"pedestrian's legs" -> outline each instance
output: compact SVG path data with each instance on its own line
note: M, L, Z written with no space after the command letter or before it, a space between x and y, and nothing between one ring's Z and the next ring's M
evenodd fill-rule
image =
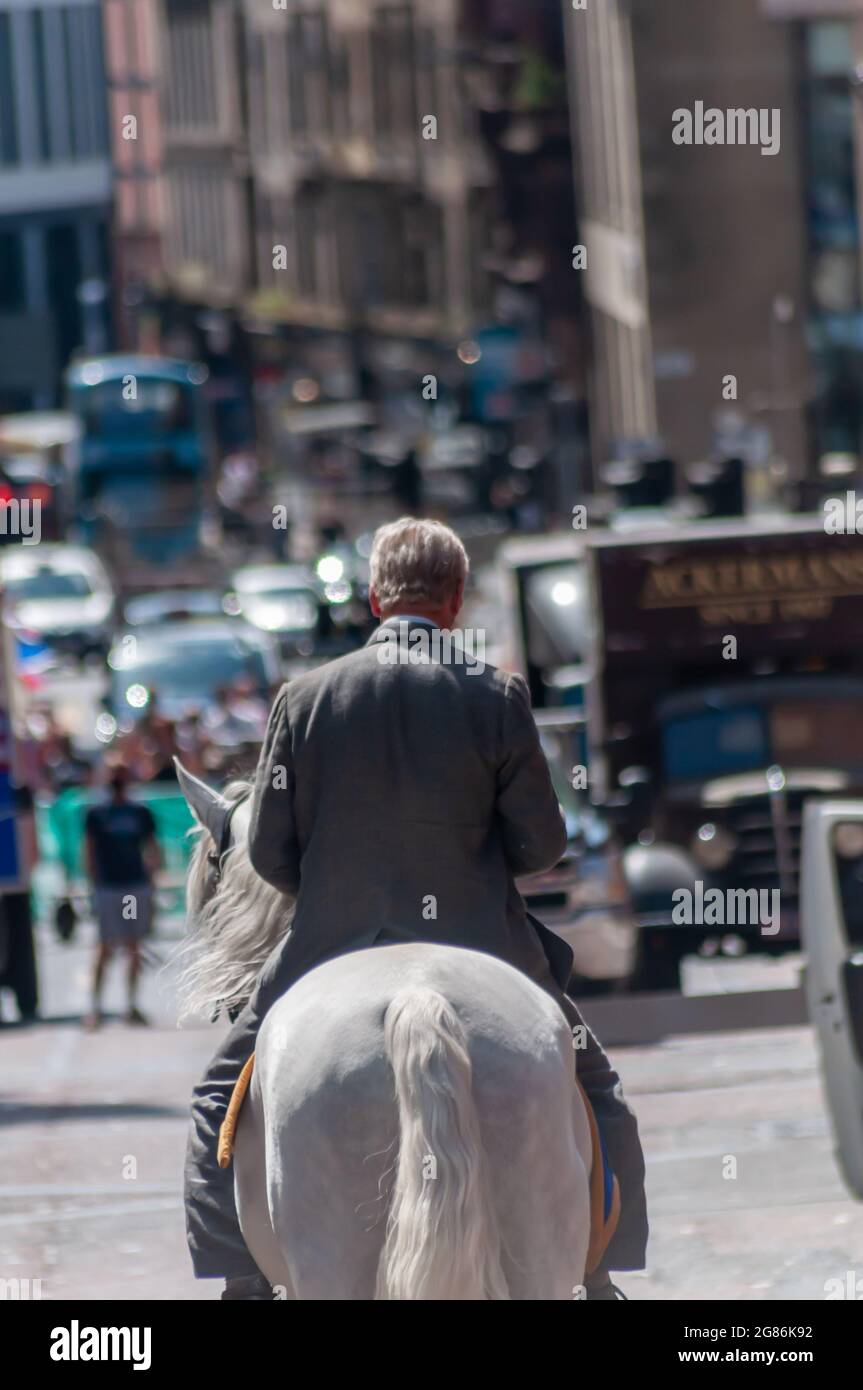
M101 1020L101 1000L106 970L112 954L112 945L106 941L101 940L97 948L93 971L91 989L91 1007L84 1020L85 1028L92 1030L98 1027Z
M105 941L101 941L97 949L92 984L92 1002L94 1010L98 1011L100 1007L105 974L113 952L113 948L111 944Z
M127 978L128 1004L126 1016L126 1023L137 1025L145 1025L148 1021L137 1006L137 991L142 965L142 960L139 939L131 938L126 942L127 956Z
M128 1003L130 1012L135 1009L137 1001L137 991L141 965L141 958L138 940L130 940L128 944L128 971L127 975L128 993Z

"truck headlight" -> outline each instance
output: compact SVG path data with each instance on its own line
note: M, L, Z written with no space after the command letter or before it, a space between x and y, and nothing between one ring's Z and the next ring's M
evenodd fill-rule
M725 868L731 860L737 845L736 837L722 827L710 822L701 825L692 840L692 853L699 864L710 870L719 870Z
M850 859L863 856L863 823L853 822L848 822L837 825L834 832L834 845L837 853L841 858Z

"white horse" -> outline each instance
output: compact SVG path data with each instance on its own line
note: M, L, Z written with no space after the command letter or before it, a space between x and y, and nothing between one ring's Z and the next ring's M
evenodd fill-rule
M284 1298L309 1300L563 1300L581 1296L588 1246L591 1143L587 1112L575 1081L573 1039L558 1005L525 975L489 954L419 942L360 950L333 959L304 975L270 1010L259 1032L253 1079L239 1118L234 1157L237 1204L244 1238L259 1268ZM191 930L183 981L188 1013L246 999L266 955L291 926L287 900L255 875L247 855L248 785L234 782L221 797L183 771L180 781L203 831L189 867L188 900Z

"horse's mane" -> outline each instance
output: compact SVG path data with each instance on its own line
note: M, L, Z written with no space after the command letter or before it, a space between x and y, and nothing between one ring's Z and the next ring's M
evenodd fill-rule
M218 1006L229 1008L241 1007L251 995L263 965L277 942L286 934L292 920L293 905L284 895L261 879L251 865L245 840L229 849L223 859L221 877L212 897L199 908L209 870L206 858L213 845L205 832L197 829L197 841L190 861L187 883L189 933L176 957L181 967L178 983L181 1004L180 1019L201 1014L211 1017ZM251 790L251 783L240 780L230 783L223 792L228 800L238 801Z

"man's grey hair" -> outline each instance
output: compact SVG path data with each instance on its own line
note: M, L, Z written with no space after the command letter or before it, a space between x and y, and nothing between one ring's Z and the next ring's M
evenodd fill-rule
M409 614L413 606L438 606L450 598L467 577L469 562L464 546L455 532L438 521L403 517L378 529L375 534L370 559L370 581L384 613L399 610Z

